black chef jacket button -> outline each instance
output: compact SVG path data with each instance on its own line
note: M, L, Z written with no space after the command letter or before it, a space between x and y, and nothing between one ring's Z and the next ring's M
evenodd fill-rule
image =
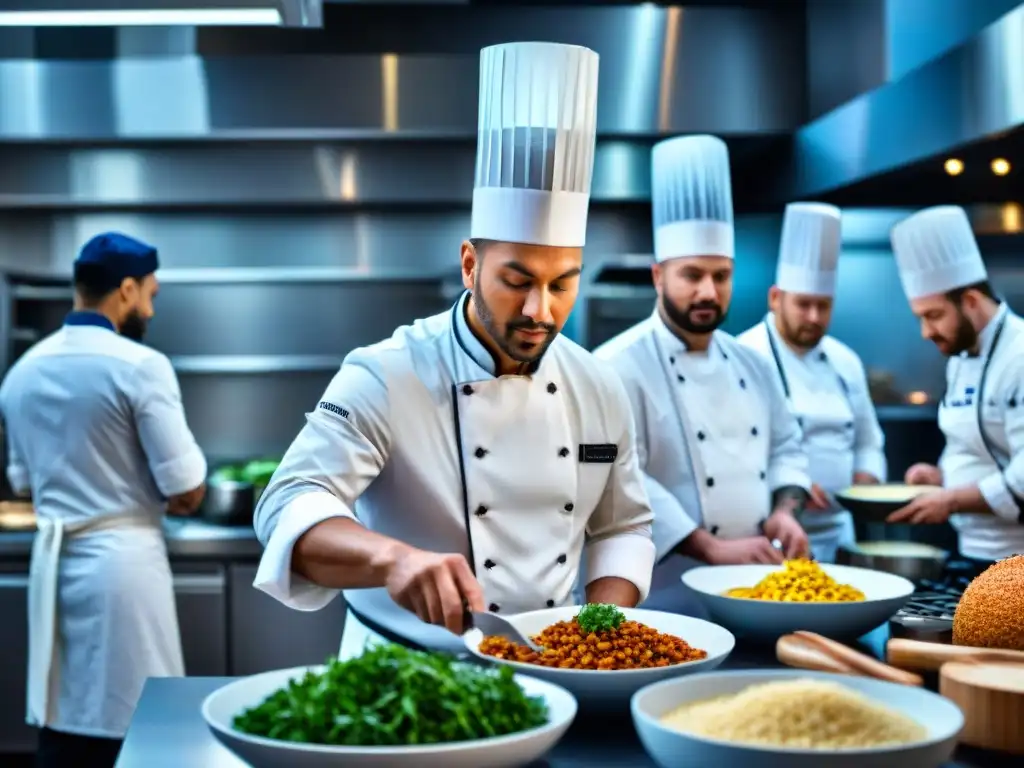
M559 564L563 564L566 562L567 558L566 554L562 554L558 556L557 561Z
M709 477L706 479L706 483L707 487L713 487L714 485L714 479L713 477Z
M674 356L670 356L669 361L670 359L670 364L675 364L675 358Z
M803 421L802 417L798 417L796 420L798 424L798 426L802 428L803 426Z
M751 435L753 436L757 436L758 434L758 430L756 426L751 428Z
M740 378L742 379L739 380L739 385L742 389L746 389L746 384L745 379Z
M702 441L705 440L706 436L704 432L700 430L697 434L698 440Z
M724 360L728 360L729 359L727 354L723 351L722 354L722 356Z
M491 568L495 567L496 563L490 559L486 559L484 563L484 567L487 569L491 569Z
M488 610L491 612L495 613L499 612L499 605L493 603L489 605Z
M823 352L819 352L818 359L823 362L827 360L827 355Z
M547 600L546 604L548 608L551 608L555 606L555 601L551 599Z
M679 382L685 382L685 377L682 375L677 375L677 378Z
M853 427L854 426L853 422L847 422L846 424L846 428L848 429Z
M766 472L765 471L761 471L759 474L759 478L762 480L765 480L766 476Z
M485 448L481 447L477 447L474 453L477 459L481 459L489 452Z
M1017 405L1017 401L1016 398L1011 398L1008 402L1008 406L1009 408L1013 408Z
M574 504L571 502L564 504L564 510L567 512L572 512L574 509Z
M719 526L716 525L711 527L710 532L713 535L717 535L717 534L719 530Z
M557 391L557 385L552 382L547 385L547 391L552 394L556 393Z
M467 396L472 394L474 390L473 390L472 386L471 386L467 384L462 387L462 393Z
M487 506L480 504L475 511L475 516L481 517L485 515L488 511L488 507Z
M563 448L559 449L558 455L563 458L568 456L570 453L569 449L566 447L561 447Z

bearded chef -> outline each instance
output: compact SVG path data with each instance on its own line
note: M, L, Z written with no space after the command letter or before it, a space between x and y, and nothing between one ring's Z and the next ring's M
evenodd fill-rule
M36 766L113 766L146 678L185 675L172 580L161 523L164 512L190 515L202 501L207 464L187 425L175 374L166 356L139 343L153 312L158 260L156 248L119 233L104 233L88 241L74 264L75 307L59 330L39 342L15 363L0 386L0 406L6 426L9 454L8 477L15 491L32 497L38 528L32 548L29 594L28 722L40 728Z
M923 337L933 342L947 358L946 391L940 404L938 422L947 442L937 465L916 464L907 471L905 481L912 484L942 485L944 490L923 495L890 516L888 522L941 523L949 520L958 532L960 554L982 566L1024 550L1024 322L995 296L965 210L954 206L941 206L922 210L893 227L891 240L903 287L915 315L919 318Z
M785 210L776 280L768 294L770 313L760 322L739 336L739 340L761 354L772 364L788 401L802 429L804 451L808 457L812 482L810 499L800 521L809 536L812 553L819 562L834 562L839 546L855 544L852 516L835 504L832 494L854 483L878 483L887 476L883 434L870 398L865 370L856 352L827 333L831 318L841 240L841 212L834 206L812 202L789 204Z
M507 614L571 604L578 576L589 600L633 607L648 594L654 558L650 510L637 462L629 403L615 373L559 333L574 304L579 284L596 135L597 53L582 47L544 43L516 43L484 48L481 58L479 142L470 239L461 245L462 280L468 290L451 310L398 329L391 339L350 353L285 456L257 506L255 528L265 547L255 586L297 610L318 610L344 589L349 608L340 654L348 659L382 638L414 647L462 649L463 608Z
M658 298L653 316L599 347L594 354L613 363L625 383L637 425L638 451L655 515L654 538L659 560L677 553L713 563L773 563L807 553L807 538L795 517L806 500L810 484L797 421L789 410L776 373L762 356L719 329L730 304L733 281L734 234L728 151L723 141L710 135L667 139L654 147L652 155L652 199L656 264L651 268ZM674 569L686 566L679 557L659 566L658 584L675 579Z

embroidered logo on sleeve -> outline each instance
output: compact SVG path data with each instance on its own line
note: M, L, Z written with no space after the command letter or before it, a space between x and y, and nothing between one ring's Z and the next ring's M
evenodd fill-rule
M324 401L320 401L318 405L319 408L342 417L342 418L349 419L350 414L348 410L332 403Z

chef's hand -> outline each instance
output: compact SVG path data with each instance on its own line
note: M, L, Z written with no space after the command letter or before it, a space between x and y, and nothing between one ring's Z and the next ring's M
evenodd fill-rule
M811 511L822 511L830 509L832 505L829 497L825 491L817 484L813 484L811 487L808 500L804 509Z
M783 560L782 553L774 547L769 539L763 536L758 536L731 540L725 539L716 539L708 549L705 556L708 562L713 565L762 564L781 564Z
M880 480L872 474L865 472L855 472L853 478L854 485L875 485L880 484Z
M955 510L953 494L947 490L923 494L916 498L908 504L892 513L886 519L886 523L939 524L947 522L950 516Z
M940 469L933 465L925 463L919 463L910 467L907 471L904 479L906 484L913 485L929 485L942 486L942 474Z
M418 615L423 621L445 627L453 633L460 634L464 631L463 622L464 611L485 611L483 592L464 557L459 554L440 554L410 547L395 559L388 571L385 582L386 589L396 603Z
M809 541L806 533L791 513L779 511L772 514L763 525L763 529L766 536L772 539L778 539L781 543L786 560L808 556L810 552Z

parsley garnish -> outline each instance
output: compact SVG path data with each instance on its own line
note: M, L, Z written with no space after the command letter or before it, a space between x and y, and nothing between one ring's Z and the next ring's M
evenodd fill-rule
M582 608L576 618L577 623L586 634L599 633L618 628L626 618L616 605L608 604L588 604Z
M447 743L495 737L535 728L548 723L548 710L543 698L527 696L514 679L511 667L486 668L460 663L448 655L419 652L389 643L369 648L362 656L345 662L330 658L323 673L308 673L234 718L234 728L245 733L290 742L346 746L392 746Z

